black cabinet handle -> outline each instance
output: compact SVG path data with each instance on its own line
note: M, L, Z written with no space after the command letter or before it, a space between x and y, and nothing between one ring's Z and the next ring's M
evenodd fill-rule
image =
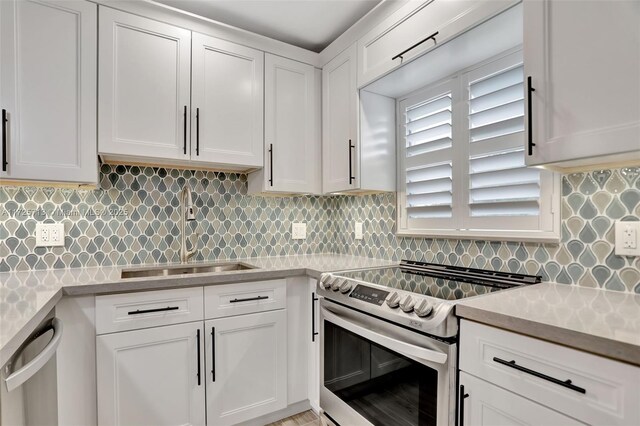
M216 379L215 366L215 338L215 327L212 327L211 331L212 343L212 371L211 369L212 376L212 380L214 383Z
M198 386L202 385L201 384L201 366L200 345L200 329L197 329L197 378Z
M435 38L439 33L437 30L436 32L427 37L415 44L396 55L392 58L392 61L398 58L399 58L403 59L403 55L413 49L422 44L428 40L433 39L434 43L436 43L436 39Z
M183 131L184 135L183 136L183 152L186 156L187 152L187 107L185 104L183 111Z
M353 168L352 164L353 160L352 155L352 150L355 150L355 145L353 144L351 139L349 139L349 185L351 185L355 179L355 176L353 176Z
M319 334L319 333L315 331L315 302L319 300L316 296L315 292L312 292L311 299L312 315L311 332L312 330L311 336L312 334L312 342L315 342L315 336Z
M536 144L533 141L533 131L532 127L533 123L532 114L532 95L535 90L532 86L532 77L528 75L527 80L527 89L528 95L527 99L528 105L528 114L527 118L528 122L528 154L529 156L533 155L533 148Z
M469 394L464 392L464 385L460 385L459 388L459 421L458 425L460 426L464 426L464 402L467 397L469 397Z
M270 158L270 167L269 165L270 172L270 176L269 180L270 186L273 186L273 144L270 144L269 150L268 150Z
M236 299L238 298L230 300L230 303L244 302L247 301L254 301L267 299L270 297L266 296L259 296L250 298Z
M7 157L7 121L8 123L7 114L7 110L2 108L2 171L6 173L8 164Z
M567 388L580 393L585 394L586 390L573 384L570 379L563 381L547 375L516 364L515 360L508 361L501 359L497 357L493 357L493 361L506 366L517 370L527 374L531 375Z
M199 108L196 108L196 155L199 156Z
M177 310L180 308L177 306L167 306L169 307L162 308L158 308L142 310L130 311L129 310L128 315L134 315L141 314L158 312L167 311Z

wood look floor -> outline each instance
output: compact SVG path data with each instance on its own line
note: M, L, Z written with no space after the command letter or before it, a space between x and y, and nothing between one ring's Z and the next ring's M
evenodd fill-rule
M322 426L323 424L318 417L313 411L310 410L272 423L266 426Z

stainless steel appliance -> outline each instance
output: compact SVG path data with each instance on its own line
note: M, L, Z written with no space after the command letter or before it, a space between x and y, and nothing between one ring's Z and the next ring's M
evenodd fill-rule
M345 426L373 425L382 426L404 425L409 426L453 425L455 420L458 322L454 315L455 304L460 300L518 286L540 282L540 277L419 262L403 261L399 266L328 274L324 274L319 281L321 335L320 340L320 405L325 415L338 424Z

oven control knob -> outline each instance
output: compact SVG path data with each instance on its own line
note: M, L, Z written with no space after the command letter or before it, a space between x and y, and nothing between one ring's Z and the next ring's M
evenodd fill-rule
M327 276L322 277L320 283L320 287L323 289L328 290L331 286L331 282L336 278L334 278L329 275L325 275Z
M400 297L397 292L393 292L387 297L386 302L389 307L393 309L397 308L399 306L400 298Z
M411 296L409 295L408 295L403 297L400 301L399 305L402 310L403 311L407 313L411 312L413 310L414 306L414 302Z
M334 291L338 291L340 287L345 280L344 279L336 278L332 281L331 288Z
M426 300L422 300L414 307L414 311L418 317L426 317L428 316L432 313L433 309L433 305Z
M351 290L352 286L351 282L350 282L346 280L339 286L339 291L344 294L348 293Z

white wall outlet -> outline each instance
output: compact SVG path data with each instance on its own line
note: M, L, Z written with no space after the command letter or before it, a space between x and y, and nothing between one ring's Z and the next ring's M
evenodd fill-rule
M36 223L36 247L60 246L64 246L65 232L63 223L50 224Z
M361 222L355 222L354 232L355 234L355 239L358 240L362 240L363 238L363 223Z
M640 221L615 221L615 254L623 256L640 256L640 243L638 239L640 235Z
M292 226L292 238L295 239L306 239L306 223L293 223Z

